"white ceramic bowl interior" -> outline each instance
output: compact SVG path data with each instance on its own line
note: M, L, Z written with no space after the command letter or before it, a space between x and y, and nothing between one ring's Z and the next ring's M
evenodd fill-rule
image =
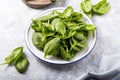
M50 56L46 58L44 58L44 52L38 49L33 45L32 40L32 34L34 31L31 27L32 21L32 19L27 27L25 35L25 38L26 44L31 53L38 58L43 61L55 64L66 64L75 62L84 58L91 52L95 45L96 41L96 30L93 31L95 32L89 32L88 39L88 43L87 47L82 50L76 54L74 58L72 60L68 61L61 59L51 56ZM38 15L33 18L34 19L48 14L52 12L50 11L56 10L61 12L65 9L67 8L65 8L59 7L61 8L57 8L49 9L39 13ZM93 23L90 18L89 18L83 13L82 13L87 22L88 23L93 24ZM80 12L79 10L75 10L73 11Z

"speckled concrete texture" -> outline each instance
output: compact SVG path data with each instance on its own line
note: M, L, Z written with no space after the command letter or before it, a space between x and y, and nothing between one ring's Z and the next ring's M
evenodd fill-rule
M96 72L94 73L104 72L110 70L114 68L119 68L120 64L118 61L120 58L120 10L120 0L108 0L109 3L110 1L111 6L111 10L107 14L100 16L95 15L92 19L95 24L97 27L97 42L95 47L89 56L88 56L82 60L72 64L66 65L55 65L42 62L31 54L27 47L26 48L24 37L25 31L29 21L37 14L47 9L55 7L65 7L70 5L74 7L75 9L79 9L79 5L81 0L60 0L57 2L47 7L40 9L33 9L28 7L20 0L1 0L0 3L0 63L2 63L3 62L5 57L11 52L11 50L19 46L23 46L24 48L24 52L30 63L28 70L25 74L21 74L17 72L14 66L10 66L6 65L0 66L0 80L75 80L88 72ZM94 3L98 2L100 0L90 0Z

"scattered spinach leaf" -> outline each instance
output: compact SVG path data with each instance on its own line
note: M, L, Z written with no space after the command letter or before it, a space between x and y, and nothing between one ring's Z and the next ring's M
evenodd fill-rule
M92 9L92 4L90 0L82 0L81 5L82 10L85 12L90 12Z
M14 49L11 54L6 57L5 60L6 62L4 63L9 64L15 64L20 57L23 53L23 47L19 47L15 49Z
M15 65L16 70L20 73L23 73L27 70L29 63L27 59L25 57L21 56L20 59L19 58Z

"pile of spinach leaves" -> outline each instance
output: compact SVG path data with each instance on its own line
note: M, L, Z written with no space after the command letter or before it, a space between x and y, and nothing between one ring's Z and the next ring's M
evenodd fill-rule
M34 32L32 36L32 41L35 46L39 49L45 52L44 56L46 59L46 56L50 55L62 58L65 60L69 60L73 58L77 52L86 47L87 45L87 39L88 33L89 31L93 31L97 28L95 26L91 24L87 24L83 16L80 12L75 12L73 8L70 6L63 11L64 12L59 12L55 10L50 13L49 15L43 16L33 20L32 27L33 30L34 28Z

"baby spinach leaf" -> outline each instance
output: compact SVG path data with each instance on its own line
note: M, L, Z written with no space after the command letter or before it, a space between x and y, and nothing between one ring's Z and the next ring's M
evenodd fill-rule
M46 27L44 27L42 31L42 35L43 35L42 41L44 41L47 37L55 35L53 34L55 33L51 31Z
M94 25L90 24L86 24L79 29L81 30L88 31L92 31L96 29L96 27Z
M58 18L56 18L52 20L51 25L53 29L54 32L57 26L58 28L58 22L61 20Z
M55 29L56 27L56 31L64 36L66 32L66 27L64 23L60 21L59 20L56 24Z
M82 17L83 19L83 15L81 13L77 12L73 12L70 17L70 20L75 21L80 21L81 19Z
M22 56L21 55L20 59L18 59L17 63L15 65L16 70L20 73L24 73L27 69L29 64L28 60Z
M90 0L82 0L81 5L82 10L85 12L90 12L92 8L92 5Z
M61 45L59 45L60 51L59 53L63 59L68 60L72 59L71 58L71 55L67 52L65 51L63 46Z
M79 31L81 32L76 32L76 33L73 37L78 40L85 40L86 37L83 31Z
M71 51L73 49L77 51L79 51L83 48L87 46L87 41L85 37L85 39L81 41L76 39L73 37L72 37L70 41L71 47Z
M44 57L48 56L46 55L51 55L56 56L59 52L59 48L58 47L60 42L60 38L53 38L53 39L47 42L44 48L44 53L45 53Z
M63 36L60 36L61 39L65 39L69 38L75 34L76 32L76 30L74 29L69 29L65 32L67 33Z
M60 16L58 15L60 14L56 14L55 12L52 12L51 14L43 16L39 18L36 19L42 21L47 21L53 19Z
M19 47L15 49L14 49L11 54L6 57L5 60L6 62L4 63L9 64L15 64L22 54L23 52L23 47Z
M38 32L38 31L42 31L43 27L44 27L41 21L39 20L33 20L32 29L33 29Z
M38 49L43 50L44 46L47 42L47 40L46 38L43 42L42 40L43 36L40 32L34 32L32 36L32 41L33 43Z
M110 5L111 4L107 3L107 0L103 0L98 3L94 5L93 6L93 11L98 14L103 14L107 13L110 9Z
M64 10L64 11L62 15L62 18L69 18L74 11L74 9L70 6L68 7Z

